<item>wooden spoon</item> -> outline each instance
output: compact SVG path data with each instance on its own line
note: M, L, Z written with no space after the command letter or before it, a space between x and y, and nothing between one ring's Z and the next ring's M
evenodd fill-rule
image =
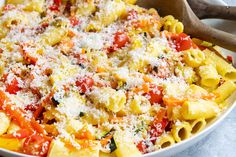
M236 6L224 6L213 4L206 0L187 0L190 6L194 12L197 16L197 17L201 19L212 18L216 18L232 20L236 20Z
M222 47L230 50L236 52L236 36L229 33L223 32L225 31L218 30L206 25L199 20L199 19L194 13L186 0L138 0L137 4L140 6L147 8L153 8L157 9L161 16L170 15L172 15L183 23L185 27L185 32L193 37L195 37L213 43Z

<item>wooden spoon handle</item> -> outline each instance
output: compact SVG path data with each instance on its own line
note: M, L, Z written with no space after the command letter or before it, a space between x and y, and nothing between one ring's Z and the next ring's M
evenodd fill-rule
M236 6L225 6L217 5L207 2L209 1L203 0L187 0L189 4L194 12L200 19L211 18L227 19L230 20L236 20Z
M203 40L208 41L215 44L230 50L236 52L236 36L217 29L215 29L211 27L206 25L199 20L199 23L192 25L192 28L187 28L185 29L186 33L187 33L193 36Z

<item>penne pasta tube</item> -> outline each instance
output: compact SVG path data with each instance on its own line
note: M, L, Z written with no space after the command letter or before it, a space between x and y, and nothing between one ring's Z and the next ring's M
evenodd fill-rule
M115 112L117 112L121 110L124 106L126 102L126 97L123 91L116 91L113 89L108 87L106 88L97 89L92 92L91 91L90 97L95 104L99 104L103 106L109 110Z
M8 128L7 133L8 134L12 134L16 132L16 131L20 129L20 128L15 122L11 122Z
M204 51L204 52L206 56L207 60L205 61L210 62L215 65L218 72L218 73L228 79L234 80L235 82L236 78L236 70L232 65L228 63L222 58L217 55L213 52L207 49L205 50Z
M2 148L14 151L20 151L22 147L22 140L15 138L8 138L0 137L0 148Z
M219 95L216 99L215 101L218 103L221 103L222 102L227 98L236 90L236 86L234 82L230 80L229 80L225 82L214 91L215 94L216 92L216 95Z
M133 141L127 133L124 132L126 131L116 131L113 137L116 144L117 149L115 151L116 156L119 157L137 157L141 156L141 153L136 146Z
M181 113L182 115L185 120L193 120L197 119L202 118L208 119L216 116L219 112L220 111L218 105L213 101L202 100L199 100L195 101L185 101L182 107Z
M88 142L89 141L83 140L85 141L76 141L76 143L83 145L83 142L87 142L87 143L88 146L84 148L79 149L77 148L70 148L66 147L64 142L61 141L63 140L57 139L55 141L54 139L50 145L49 151L47 156L50 157L85 157L99 157L99 152L100 144L98 142L92 141ZM90 143L90 145L88 145L88 143Z
M0 111L0 135L5 134L3 133L7 132L8 127L9 129L10 123L10 119L4 112Z
M187 122L176 122L176 124L172 126L172 128L171 132L176 142L180 142L190 137L191 135L191 129L192 129L189 123Z
M173 134L167 133L169 134L165 134L160 137L156 142L155 145L159 148L165 148L175 144L175 141L172 135Z
M219 84L220 78L217 72L217 71L213 65L206 65L199 67L199 74L201 78L201 84L206 87L215 87Z
M196 134L205 128L206 124L207 124L204 118L199 118L201 119L197 119L193 121L190 123L192 128L192 129L191 133L194 134Z
M42 33L41 39L42 43L45 43L51 46L52 46L60 42L63 38L64 37L66 36L66 30L62 28L55 28L51 29L47 31L43 34Z
M135 4L137 0L122 0L126 3L131 4Z
M97 21L103 25L106 26L110 24L116 20L123 14L124 14L126 10L126 6L124 2L120 0L115 0L113 1L108 1L104 4L105 6L98 12L97 13L94 19L96 21Z

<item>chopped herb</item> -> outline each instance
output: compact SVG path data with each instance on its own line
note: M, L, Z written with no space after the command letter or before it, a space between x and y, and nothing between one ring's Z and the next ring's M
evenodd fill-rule
M155 66L153 67L153 71L158 72L158 68L159 67Z
M85 69L86 68L84 64L80 63L78 65L83 69Z
M117 148L114 138L112 137L110 140L109 144L110 152L110 153L116 150ZM101 140L103 138L105 138L111 135L113 136L115 131L115 130L113 127L110 131L103 136L102 136Z
M144 36L147 37L147 32L144 32Z
M104 138L112 134L114 134L115 130L113 127L112 129L103 136L101 137Z
M164 59L164 56L163 55L159 55L158 58L160 59Z
M85 116L85 113L84 112L80 112L79 115L79 117L81 117Z
M51 100L54 106L58 106L60 104L58 100L57 100L53 97L52 96Z
M109 146L110 150L110 154L111 153L117 149L117 148L114 138L112 136Z
M46 17L47 15L47 13L45 11L41 13L40 16L42 18Z
M208 47L212 47L214 45L212 43L205 41L204 40L201 44L201 46Z
M56 27L61 27L62 25L62 20L60 19L56 19L56 20L52 22L52 25Z
M57 121L54 119L50 119L52 120L48 120L47 123L48 124L50 125L51 124L55 123Z
M135 135L139 133L141 130L140 128L139 128L135 130Z

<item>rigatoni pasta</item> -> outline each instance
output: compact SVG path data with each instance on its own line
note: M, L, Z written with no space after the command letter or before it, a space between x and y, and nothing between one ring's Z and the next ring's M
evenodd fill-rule
M160 137L161 138L157 140L155 144L157 147L161 148L165 148L171 146L175 144L175 141L173 137L170 133L166 134L165 134Z
M197 39L193 40L185 33L183 24L172 16L160 17L155 9L145 9L135 5L136 0L14 0L7 0L1 11L0 20L0 148L6 149L34 156L57 157L135 157L174 145L174 144L190 138L204 129L207 125L208 120L218 116L225 108L225 104L235 91L236 71L232 65L213 52L212 44Z
M217 72L217 71L213 65L206 65L199 67L199 74L201 78L201 84L204 86L209 87L213 87L213 88L217 86L219 84L220 80L220 78Z
M0 135L1 135L7 132L8 127L9 127L11 119L10 121L10 117L7 116L6 113L2 112L0 112L0 118L1 122L0 127Z
M191 133L194 134L195 134L203 130L205 127L207 123L205 119L203 118L199 118L201 119L197 119L191 122L190 122L192 129Z
M234 67L230 64L228 63L223 59L218 56L213 52L208 50L206 50L204 51L206 55L207 61L212 63L212 64L216 66L218 73L224 77L229 78L227 79L235 80L236 78L236 71Z
M171 132L175 141L178 142L180 142L190 137L191 135L191 131L192 129L189 123L187 122L177 122L177 124L172 128Z
M215 101L218 103L221 103L222 102L232 94L230 93L232 93L236 90L236 86L234 82L230 80L229 80L225 82L214 91L216 94L219 94L219 98L218 96Z
M200 118L204 118L206 119L211 118L215 116L219 113L219 109L218 105L215 102L211 101L201 100L197 100L195 101L185 101L182 107L182 116L187 120L192 120Z

